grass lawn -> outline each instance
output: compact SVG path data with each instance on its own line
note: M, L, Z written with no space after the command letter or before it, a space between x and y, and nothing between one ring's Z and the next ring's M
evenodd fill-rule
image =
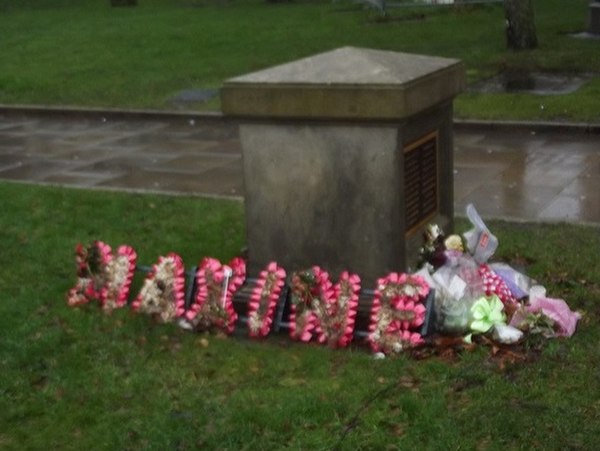
M538 0L534 2L539 45L537 50L514 53L505 48L503 7L497 4L452 8L391 8L388 20L382 20L377 12L349 0L329 1L298 0L275 4L260 0L140 0L136 8L111 8L108 0L0 0L0 25L3 49L0 55L0 103L171 109L179 108L170 101L181 90L219 87L227 78L338 47L348 45L460 58L465 61L470 83L488 77L508 67L523 67L552 72L593 72L596 76L577 92L559 96L539 96L519 94L463 94L456 100L457 117L501 119L530 119L600 121L600 41L571 38L569 34L586 28L588 0L571 0L567 6L562 0ZM182 109L219 109L219 100L204 104L185 104Z
M65 294L75 281L73 245L99 238L114 246L127 242L137 249L141 263L150 264L169 251L179 252L189 267L207 255L223 259L234 256L243 244L243 211L241 203L190 198L100 192L0 183L0 294L0 448L5 449L283 449L594 449L600 435L600 326L600 269L598 265L600 229L573 225L540 225L493 222L489 224L501 241L497 259L525 266L525 271L545 285L552 296L565 298L572 308L586 313L572 339L552 339L535 359L501 367L485 347L449 358L435 357L420 361L407 357L375 361L363 347L335 351L315 345L294 344L282 335L258 342L239 337L192 334L170 325L153 324L148 317L121 310L107 316L92 305L77 310L66 307ZM464 221L458 221L459 232L468 228Z

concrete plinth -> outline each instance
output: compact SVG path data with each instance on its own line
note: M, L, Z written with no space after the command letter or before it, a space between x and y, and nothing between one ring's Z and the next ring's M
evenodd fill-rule
M589 33L600 36L600 1L597 1L590 3L589 8L588 31Z
M222 107L225 114L238 117L243 153L249 273L256 274L273 259L290 271L320 265L336 276L343 268L358 273L367 287L372 287L376 279L392 271L405 270L416 259L423 225L432 221L451 228L453 212L452 100L464 85L464 70L460 61L368 49L344 48L227 81L222 89Z

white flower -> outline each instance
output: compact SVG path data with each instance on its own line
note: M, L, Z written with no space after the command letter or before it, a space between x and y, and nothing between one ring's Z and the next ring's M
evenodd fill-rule
M493 338L499 342L505 344L510 344L515 343L521 339L523 335L522 331L512 326L497 323L494 325Z
M193 330L193 326L189 321L184 318L180 318L180 319L178 322L178 326L183 329L186 330Z
M404 288L404 292L407 296L411 297L415 296L418 292L416 288L412 285L411 284L407 284Z
M393 351L397 353L401 352L403 349L402 344L399 342L395 342L392 347Z

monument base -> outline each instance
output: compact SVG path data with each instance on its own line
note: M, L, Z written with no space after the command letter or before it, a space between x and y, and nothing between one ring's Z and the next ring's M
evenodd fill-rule
M588 32L592 34L600 36L600 2L597 1L589 4L589 9Z
M359 274L366 288L373 289L376 280L390 272L415 269L424 227L432 221L449 231L452 227L453 199L452 172L441 168L453 168L451 106L447 104L425 114L410 118L400 124L382 123L345 124L341 123L241 122L240 135L244 151L245 195L249 274L256 275L271 261L275 260L289 272L319 265L335 278L344 270ZM407 158L425 145L430 157Z
M243 156L249 275L255 277L270 261L275 261L290 273L317 265L330 273L334 280L344 270L360 275L364 289L374 288L377 279L390 273L414 269L422 239L422 231L428 222L436 222L448 231L452 229L453 205L452 98L465 87L464 67L458 60L378 50L345 47L228 80L221 91L223 113L238 119Z

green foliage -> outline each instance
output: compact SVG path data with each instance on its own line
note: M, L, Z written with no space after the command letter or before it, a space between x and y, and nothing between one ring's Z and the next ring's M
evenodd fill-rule
M272 3L262 0L140 0L136 8L111 8L108 0L66 0L24 1L0 0L0 28L2 32L3 50L0 56L0 102L10 104L36 104L173 109L169 99L183 89L218 87L227 78L338 47L348 45L460 58L465 61L469 82L488 77L508 66L526 61L539 70L600 72L597 42L572 38L568 34L585 29L587 0L573 0L567 9L561 0L548 0L535 3L536 23L540 47L534 51L512 53L505 48L504 13L500 4L445 8L392 8L384 19L375 11L353 2L303 1ZM457 115L468 117L520 118L524 113L545 119L549 113L540 113L529 105L540 100L535 96L498 95L483 101L473 94L459 97ZM550 118L599 120L597 103L589 98L595 91L583 91L561 97L561 106ZM204 105L188 105L192 108L219 109L218 99ZM579 109L579 105L588 103L592 106Z
M592 394L599 391L600 347L600 273L596 251L600 248L600 229L573 225L541 225L494 222L488 224L501 241L498 258L520 266L546 286L551 294L564 297L573 308L583 309L586 314L572 339L551 340L538 360L500 367L484 347L448 361L436 356L420 362L407 357L377 362L361 347L335 351L320 346L293 343L284 336L275 336L263 341L249 341L240 330L237 337L191 334L171 325L153 324L149 318L122 310L107 316L93 305L78 309L67 308L64 295L76 280L72 249L77 242L101 239L114 246L125 242L133 245L140 255L140 262L150 264L169 250L181 253L188 267L207 254L227 260L242 247L243 217L241 203L194 198L122 194L0 183L0 241L3 247L0 253L0 445L3 449L353 449L531 449L593 449L599 433L600 405ZM468 224L459 219L456 230L464 231Z

